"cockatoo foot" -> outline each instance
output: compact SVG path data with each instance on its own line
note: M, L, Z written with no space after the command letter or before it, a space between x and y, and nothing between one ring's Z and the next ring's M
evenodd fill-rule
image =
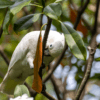
M42 85L42 92L41 93L46 91L46 86L44 82Z
M42 80L42 71L45 67L45 64L43 62L39 70L39 74Z

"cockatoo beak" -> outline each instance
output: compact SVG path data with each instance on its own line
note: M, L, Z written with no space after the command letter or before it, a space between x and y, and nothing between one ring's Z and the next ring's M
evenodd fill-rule
M44 56L51 56L49 52L49 49L47 48L45 48L44 52Z

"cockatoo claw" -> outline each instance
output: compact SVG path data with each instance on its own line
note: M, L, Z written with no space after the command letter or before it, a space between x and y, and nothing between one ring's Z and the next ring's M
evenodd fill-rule
M42 85L42 92L41 93L45 92L46 88L46 86L44 82Z

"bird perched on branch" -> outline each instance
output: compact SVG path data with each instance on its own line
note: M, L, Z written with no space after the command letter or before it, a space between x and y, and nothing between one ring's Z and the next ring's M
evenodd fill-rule
M33 62L35 57L36 51L36 49L37 45L40 32L40 31L33 31L25 35L17 46L14 52L13 53L9 66L8 70L1 84L0 85L0 91L4 92L2 93L13 94L14 92L14 88L15 90L16 85L21 84L23 84L26 78L29 76L34 74L34 64ZM45 65L45 66L49 66L47 65L52 61L53 61L54 58L59 56L64 48L65 44L65 38L63 33L59 33L55 31L50 31L48 37L46 45L44 52L44 57L43 61ZM43 39L45 31L41 31L42 38Z

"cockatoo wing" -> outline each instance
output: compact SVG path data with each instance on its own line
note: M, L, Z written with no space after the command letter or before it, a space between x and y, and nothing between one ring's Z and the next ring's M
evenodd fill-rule
M32 75L33 73L33 69L30 69L30 67L29 63L32 64L30 63L34 63L33 62L35 55L37 43L39 34L39 31L34 31L36 32L31 32L25 35L17 46L13 53L8 69L7 73L4 78L3 81L0 86L0 90L5 93L9 94L13 94L14 92L14 90L17 84L22 84L25 80L28 75ZM32 57L32 60L29 60L30 61L32 62L28 62L28 60L29 59L31 59Z

